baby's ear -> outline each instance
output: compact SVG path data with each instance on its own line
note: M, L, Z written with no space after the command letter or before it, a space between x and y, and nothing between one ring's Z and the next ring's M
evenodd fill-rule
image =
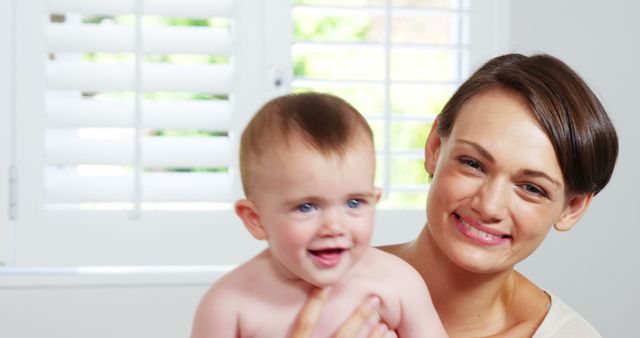
M243 222L244 225L254 238L259 240L263 240L267 239L267 234L262 226L260 221L260 217L257 209L255 205L252 201L245 199L241 199L236 202L235 207L235 212Z
M374 191L374 195L375 203L377 204L379 201L381 197L382 193L382 189L377 187L376 187Z

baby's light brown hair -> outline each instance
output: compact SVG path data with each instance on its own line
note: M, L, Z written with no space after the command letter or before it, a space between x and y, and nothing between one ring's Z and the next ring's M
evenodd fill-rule
M243 132L240 145L240 168L243 187L246 196L250 197L252 186L252 180L259 165L261 157L270 150L280 147L288 147L292 141L301 141L311 148L326 156L336 155L343 156L351 141L359 141L363 139L371 144L373 150L373 133L365 118L352 106L344 100L334 95L319 93L287 94L273 99L260 108Z

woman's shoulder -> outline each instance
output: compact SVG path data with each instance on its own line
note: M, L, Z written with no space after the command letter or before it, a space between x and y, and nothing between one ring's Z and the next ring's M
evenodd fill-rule
M558 297L549 292L545 291L552 301L548 312L543 321L533 336L535 338L583 337L588 338L597 338L601 336L593 326L577 312Z

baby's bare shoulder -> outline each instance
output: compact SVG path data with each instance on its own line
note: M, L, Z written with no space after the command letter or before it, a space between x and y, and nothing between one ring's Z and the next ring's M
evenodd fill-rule
M243 275L242 271L237 268L228 272L213 282L204 295L201 302L201 306L210 309L221 306L232 305L234 298L243 296Z
M366 285L375 289L375 293L380 295L385 294L394 297L404 298L425 296L428 292L424 281L420 275L413 267L403 260L398 257L375 248L371 248L371 250L365 255L356 278L359 285Z
M239 302L235 301L237 296L242 296L242 292L233 284L233 280L235 280L236 270L232 270L223 276L217 279L209 288L203 296L198 305L194 318L191 336L193 338L228 337L236 336L236 329L240 311Z
M398 275L421 279L416 270L408 263L402 259L394 255L373 247L371 247L366 257L366 268L371 269L373 272L382 274L389 278L395 279Z
M232 298L238 300L237 297L244 298L249 297L256 288L255 280L259 280L263 281L263 285L269 281L272 273L268 262L259 255L236 267L213 282L204 298L214 298L218 300Z

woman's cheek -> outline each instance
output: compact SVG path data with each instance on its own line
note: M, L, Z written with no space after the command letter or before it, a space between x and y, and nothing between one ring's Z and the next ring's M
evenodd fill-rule
M440 185L442 188L452 192L461 194L467 192L472 191L475 187L480 182L478 177L471 177L471 176L461 172L458 167L452 166L447 166L449 167L444 167L439 178L440 180Z

